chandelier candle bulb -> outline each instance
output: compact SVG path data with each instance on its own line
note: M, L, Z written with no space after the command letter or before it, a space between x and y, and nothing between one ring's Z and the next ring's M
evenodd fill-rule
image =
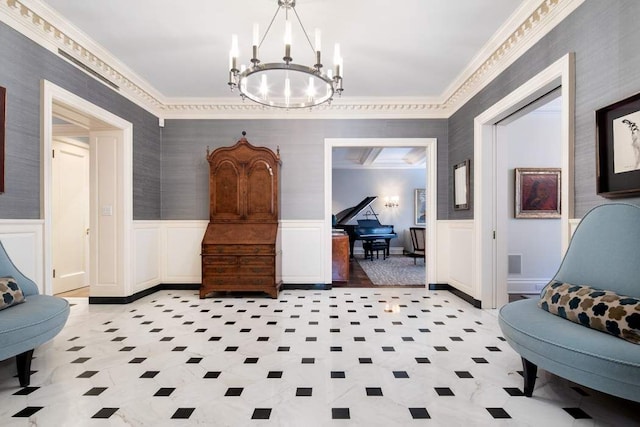
M285 33L284 37L285 49L285 55L283 59L287 64L292 60L291 55L292 33L291 22L287 19L285 23Z
M264 73L261 77L261 79L260 92L262 96L262 99L266 100L268 93L267 77Z
M259 37L259 26L256 22L253 25L253 34L252 53L252 57L251 61L254 65L254 66L258 64L260 62L258 59Z
M253 26L253 45L254 47L258 47L259 45L259 25L258 23L254 23Z
M320 29L315 29L315 42L316 62L315 67L318 71L319 72L322 66L321 59L321 33Z
M285 98L285 102L288 106L289 102L291 93L290 83L290 79L286 77L285 82L284 94Z
M315 29L315 49L317 53L320 53L321 49L321 30L319 29Z
M237 72L237 60L239 51L238 44L238 38L236 34L232 35L232 40L230 52L230 62L231 70Z

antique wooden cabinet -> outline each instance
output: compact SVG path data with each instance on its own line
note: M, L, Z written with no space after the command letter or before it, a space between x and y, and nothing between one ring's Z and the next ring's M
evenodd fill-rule
M243 136L233 147L223 147L207 154L210 170L209 178L210 208L209 224L202 241L202 283L200 289L200 299L215 291L260 291L268 293L272 298L277 298L281 282L281 253L278 229L279 211L279 154L265 147L255 147L246 140L244 131Z

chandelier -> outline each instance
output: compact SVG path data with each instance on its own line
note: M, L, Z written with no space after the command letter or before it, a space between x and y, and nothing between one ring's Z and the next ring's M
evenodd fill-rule
M342 94L343 65L339 44L336 43L334 53L334 67L324 72L321 53L321 32L315 29L315 49L295 9L296 0L277 0L278 8L260 41L258 24L254 24L251 65L247 67L242 64L238 70L238 60L239 52L237 35L232 35L232 41L229 62L229 85L232 91L237 88L243 100L247 98L262 105L281 108L310 108L327 102L331 102L335 93ZM283 9L285 17L284 42L284 55L281 62L262 63L259 57L259 52L277 16ZM294 15L310 47L315 64L310 66L293 63L292 52L292 27L289 19L290 11Z

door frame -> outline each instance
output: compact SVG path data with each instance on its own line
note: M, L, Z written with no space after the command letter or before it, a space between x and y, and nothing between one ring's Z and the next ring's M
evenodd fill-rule
M53 118L54 102L69 107L87 116L105 123L121 132L117 149L119 154L116 160L117 204L121 207L113 212L118 225L116 235L108 235L102 238L113 238L118 268L117 276L118 287L113 290L119 296L131 295L131 268L128 264L128 260L132 259L132 244L131 239L133 222L133 124L46 80L41 80L41 87L41 198L40 203L43 222L43 254L44 276L43 293L52 295L52 160ZM99 264L100 256L95 239L91 239L90 248L90 266ZM98 212L99 195L91 194L90 199L91 208ZM89 146L91 152L93 145L90 140Z
M426 242L426 272L425 285L436 283L437 229L437 138L324 138L324 173L325 217L324 215L326 233L324 233L324 250L323 273L326 283L332 283L332 262L331 258L332 244L331 230L332 226L332 147L424 147L426 151L426 173L425 186L428 202L426 206Z
M506 224L496 223L496 199L494 178L496 174L496 164L495 153L497 137L496 126L498 122L556 88L560 88L562 100L561 109L561 236L562 254L566 251L570 238L570 220L574 215L574 128L575 106L575 54L570 52L506 96L474 119L474 183L475 263L476 269L475 276L476 290L484 308L496 308L507 302L507 282L499 279L498 272L501 268L499 262L506 263L507 259L501 260L498 254L498 247L504 247L500 240L505 237L498 235L493 237L495 230L506 230Z

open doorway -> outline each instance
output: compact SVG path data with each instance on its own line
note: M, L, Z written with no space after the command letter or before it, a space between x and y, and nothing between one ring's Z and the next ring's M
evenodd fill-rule
M474 199L475 267L475 294L480 296L482 308L497 308L508 302L507 282L508 260L505 215L500 215L496 194L496 180L500 178L496 173L497 135L497 123L558 87L561 98L560 118L561 122L560 150L561 156L560 237L562 254L567 249L570 238L570 228L569 221L573 216L573 189L574 185L573 168L573 135L575 74L574 69L574 55L570 53L561 58L508 95L474 119Z
M82 239L77 239L73 251L88 253L89 264L84 267L84 277L89 276L90 297L112 296L117 297L131 295L132 268L129 263L131 257L132 201L132 151L133 131L131 123L47 81L42 81L42 184L41 215L44 221L44 294L53 294L54 259L62 252L71 251L63 246L56 249L54 207L55 183L59 176L54 177L53 155L54 139L54 118L84 130L88 135L89 164L88 168L89 182L89 227L82 225L84 234L89 233L88 250L80 248ZM67 203L76 193L85 191L70 185L70 197L62 198L62 203ZM86 166L73 166L84 171ZM70 276L82 276L74 273ZM67 180L77 179L66 177Z
M333 163L333 150L337 147L364 147L375 150L387 147L405 147L410 150L417 149L422 150L426 159L426 172L424 176L423 184L419 188L425 189L427 203L425 207L426 218L425 222L427 247L425 262L426 266L422 284L436 283L435 261L436 235L435 231L437 206L437 156L437 141L433 138L369 138L365 139L325 139L325 213L326 229L331 231L333 210L333 175L332 171ZM324 273L326 283L331 283L331 256L325 260ZM397 190L389 187L386 191L390 194L375 194L382 199L383 206L385 196L394 197ZM331 233L326 233L325 249L327 254L331 254ZM407 197L409 200L399 201L413 207L414 202L413 195ZM413 194L415 188L411 188L408 193ZM397 247L396 251L402 251L402 247ZM361 200L354 200L354 205ZM393 218L393 214L389 212L390 218Z
M556 272L562 257L561 227L560 218L553 212L547 213L534 211L522 213L520 207L529 200L536 200L536 206L559 210L557 186L546 186L548 180L534 182L532 187L524 185L526 179L555 178L554 171L560 169L562 164L561 135L561 116L562 98L559 90L555 90L496 124L496 175L505 179L496 178L496 212L497 222L505 224L505 233L507 258L496 262L507 265L507 290L509 301L535 296L546 285ZM516 184L522 184L519 189Z

